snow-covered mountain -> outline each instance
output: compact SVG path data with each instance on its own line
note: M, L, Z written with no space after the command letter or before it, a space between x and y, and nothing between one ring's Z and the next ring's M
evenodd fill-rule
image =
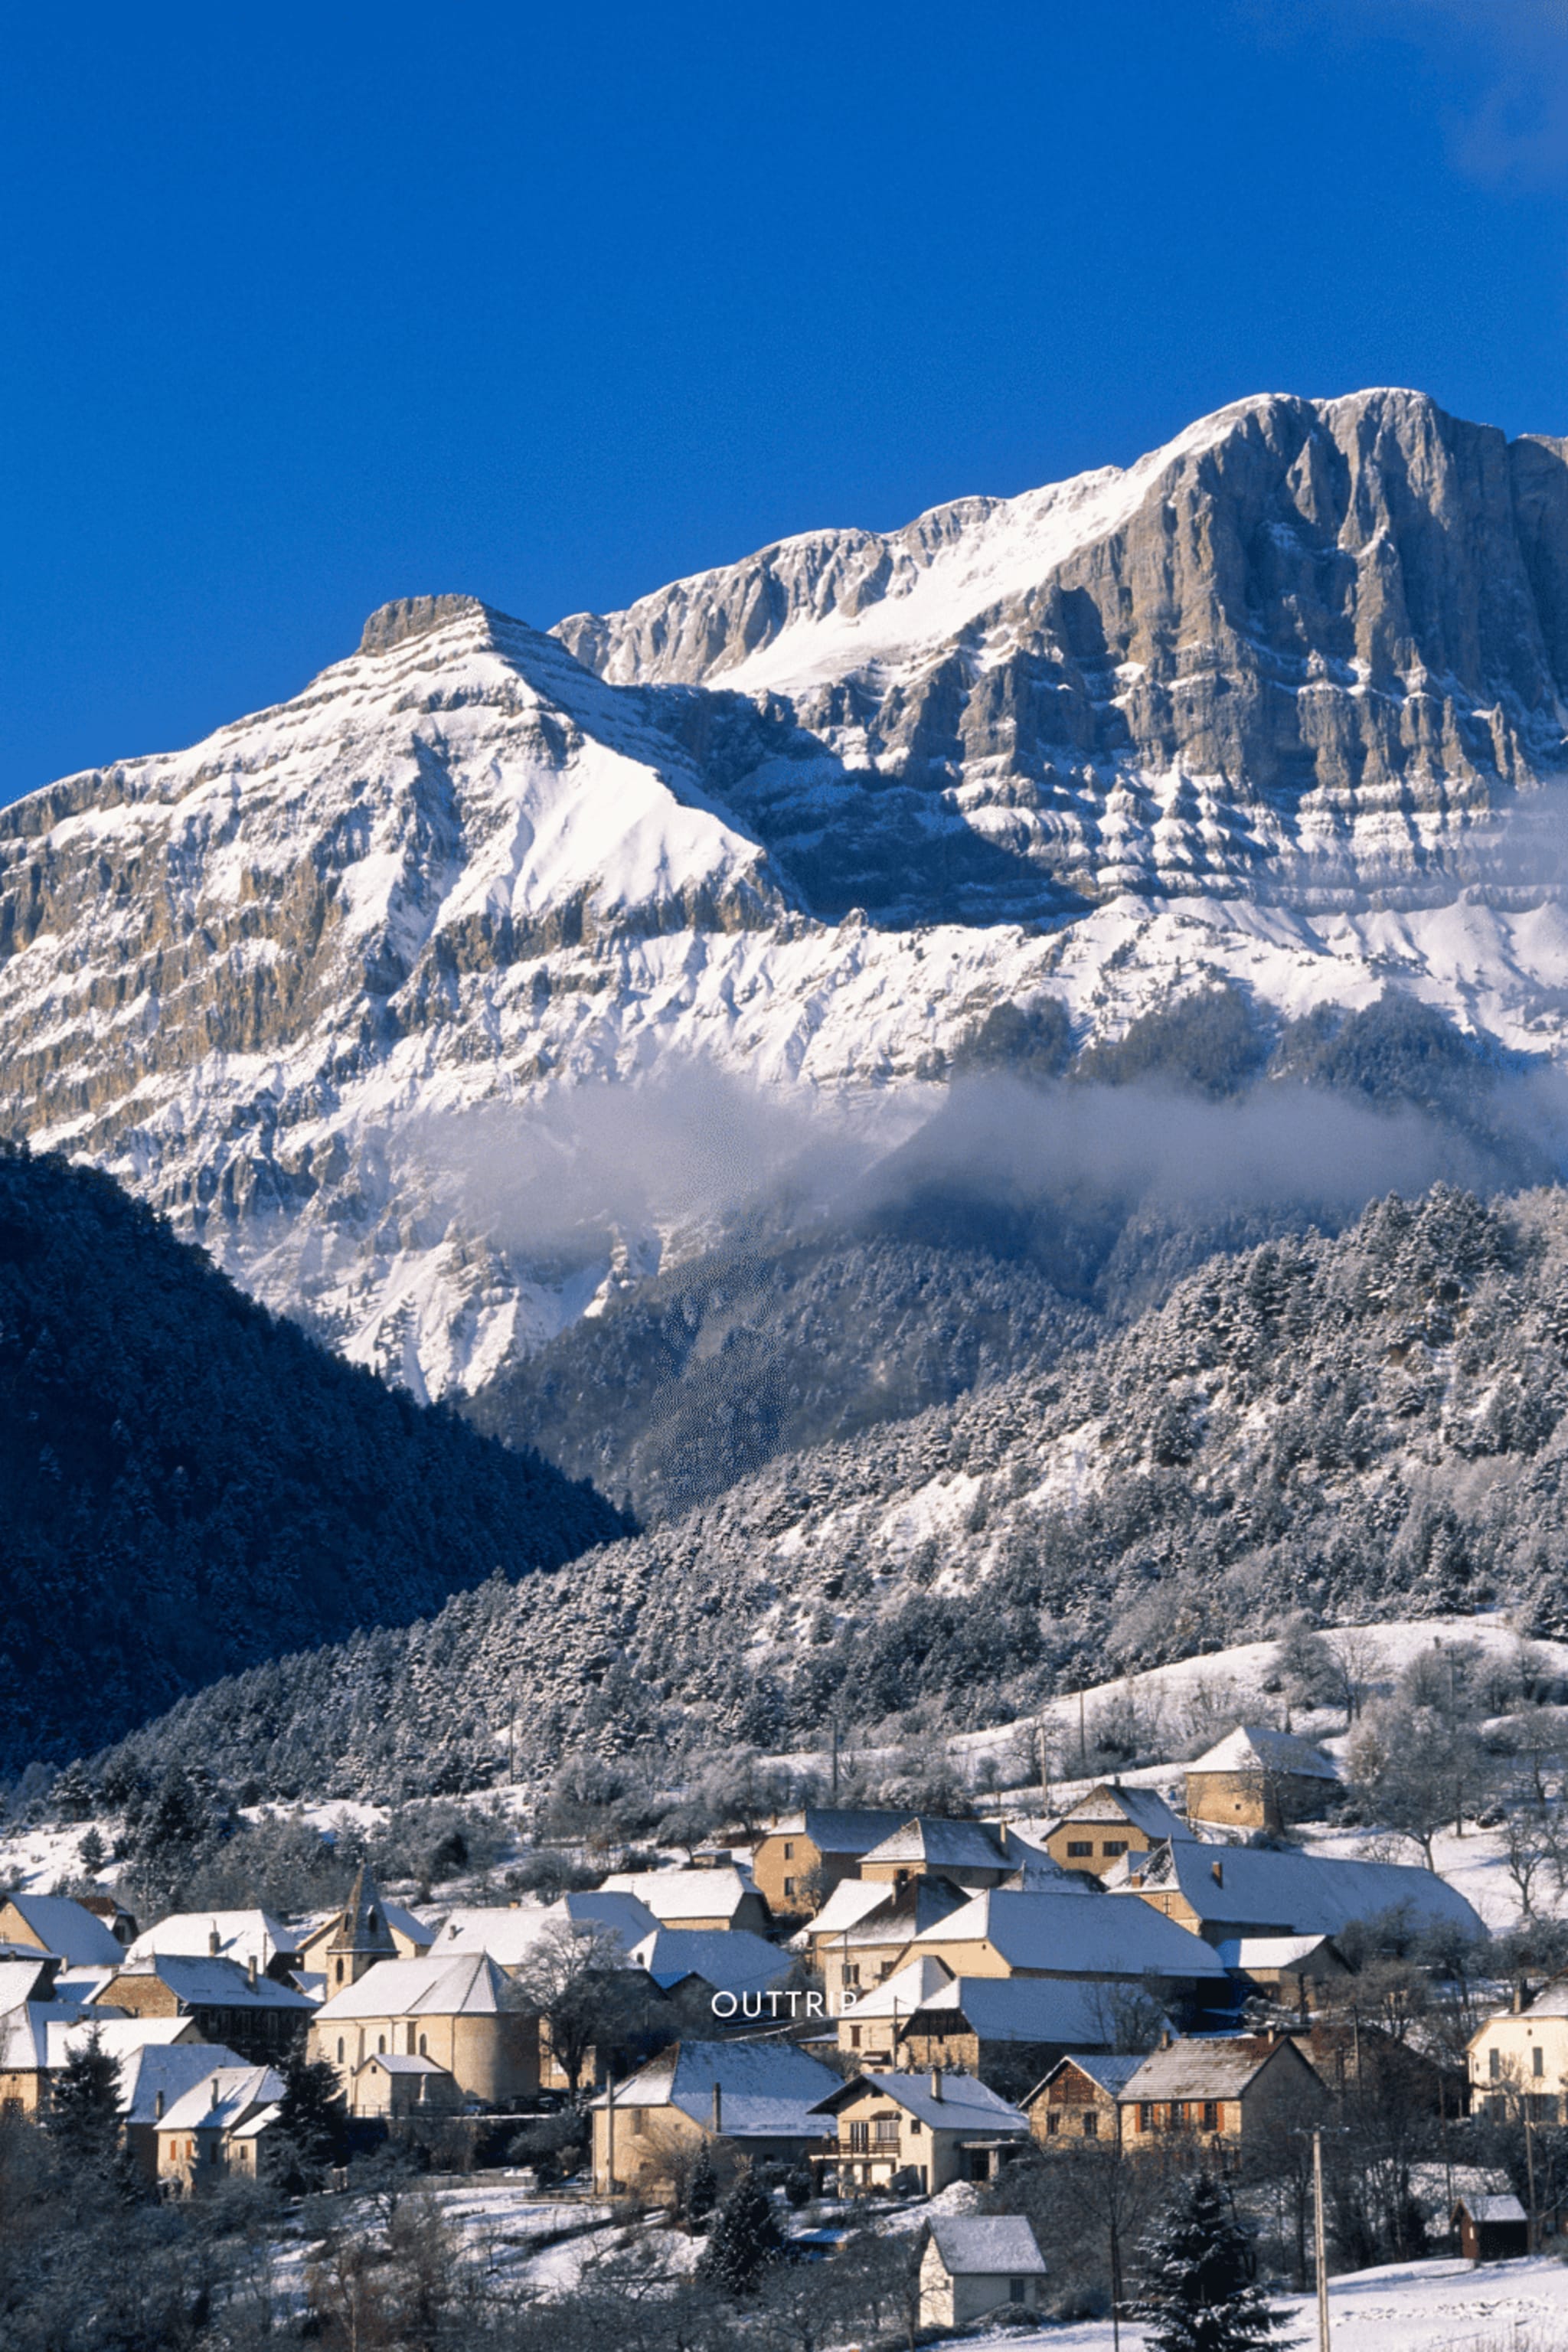
M426 1392L471 1390L698 1234L723 1202L827 1133L891 1149L938 1106L951 1059L1000 1006L1058 1000L1081 1041L1217 977L1281 1013L1369 1003L1391 979L1510 1046L1556 1051L1563 1037L1568 956L1552 827L1568 727L1568 445L1457 422L1417 394L1376 392L1327 404L1269 396L1225 409L1142 461L1010 500L964 499L895 533L820 532L545 635L463 597L415 598L373 615L359 650L289 701L192 748L66 779L0 814L0 1114L10 1127L109 1166L270 1303L310 1313L346 1351ZM700 1087L711 1164L680 1169L682 1121L658 1108L671 1072Z

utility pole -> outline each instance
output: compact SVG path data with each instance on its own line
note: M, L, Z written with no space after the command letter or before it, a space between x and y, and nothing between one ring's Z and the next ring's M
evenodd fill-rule
M1079 1695L1080 1767L1080 1775L1087 1776L1087 1754L1085 1695L1081 1687Z
M605 2079L606 2088L606 2193L613 2197L616 2193L615 2132L615 2091L613 2063L606 2066Z
M839 1734L836 1718L830 1726L830 1775L832 1794L837 1797L839 1785Z
M1531 2095L1527 2092L1522 2098L1527 2159L1527 2175L1529 2203L1527 2240L1527 2252L1532 2256L1536 2253L1538 2240L1535 2170L1533 2158L1533 2118Z
M1318 2325L1318 2352L1331 2352L1321 2130L1314 2130L1312 2139L1315 2263Z
M1037 1729L1042 1817L1048 1820L1050 1811L1049 1760L1047 1731L1043 1717Z

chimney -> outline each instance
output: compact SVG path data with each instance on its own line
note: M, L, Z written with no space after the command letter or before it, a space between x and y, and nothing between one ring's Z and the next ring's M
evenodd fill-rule
M208 1946L208 1953L210 1957L217 1957L220 1952L220 1937L215 1922L209 1930Z
M165 2096L163 2090L160 2088L154 2093L153 2110L153 2121L161 2121L164 2111Z
M249 1990L255 1991L258 1981L258 1963L256 1956L253 1952L247 1958L247 1982Z
M712 2086L711 2107L711 2131L716 2137L722 2135L721 2084L716 2077Z
M930 2089L931 2099L941 2102L943 2098L942 2075L941 2067L932 2067L930 2076Z
M210 2081L210 2105L212 2109L216 2110L219 2103L220 2090L218 2075L215 2073Z
M1514 2014L1523 2013L1525 2006L1526 1987L1523 1979L1518 1979L1514 1985L1512 2006Z
M1222 1861L1216 1860L1211 1864L1211 1872L1213 1879L1215 1885L1223 1887L1224 1882L1224 1865Z

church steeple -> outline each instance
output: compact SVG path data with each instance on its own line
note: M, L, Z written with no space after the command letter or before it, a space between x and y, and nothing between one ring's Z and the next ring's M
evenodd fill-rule
M384 1903L367 1864L360 1865L348 1900L325 1952L329 1995L347 1984L356 1982L376 1961L397 1958L397 1948L386 1920Z

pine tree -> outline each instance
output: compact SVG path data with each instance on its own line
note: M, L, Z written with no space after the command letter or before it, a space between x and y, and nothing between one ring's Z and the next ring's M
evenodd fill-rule
M301 2047L291 2051L281 2070L285 2086L275 2125L266 2137L268 2170L278 2187L296 2195L321 2187L331 2166L341 2159L346 2142L347 2116L339 2090L336 2071L329 2063L308 2061Z
M718 2181L710 2149L704 2142L693 2169L687 2196L687 2212L689 2219L696 2221L704 2219L713 2210L718 2200Z
M732 2295L741 2296L754 2291L763 2273L781 2258L783 2242L767 2194L750 2172L743 2174L718 2209L700 2265L700 2274Z
M1179 2191L1143 2246L1143 2290L1133 2315L1146 2325L1149 2352L1250 2352L1268 2343L1284 2323L1285 2314L1268 2306L1250 2279L1250 2252L1246 2236L1229 2214L1217 2185L1205 2173Z
M115 2168L120 2153L121 2122L119 2108L120 2070L118 2062L104 2051L97 2026L55 2074L43 2120L49 2132L74 2164L106 2174Z

